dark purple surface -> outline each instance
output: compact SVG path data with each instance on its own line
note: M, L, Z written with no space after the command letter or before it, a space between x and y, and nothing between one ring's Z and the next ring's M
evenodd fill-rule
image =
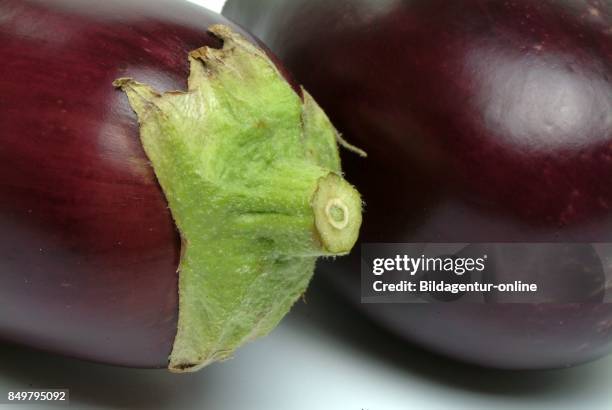
M159 90L185 89L188 73L187 52L205 45L220 46L220 42L206 33L208 25L228 22L220 16L188 3L160 1L48 1L0 0L0 336L5 340L91 360L127 366L166 367L176 329L179 240L164 197L140 145L137 122L124 94L112 87L112 80L127 76L152 85Z
M223 13L254 32L279 56L302 84L314 95L346 138L369 153L367 161L347 154L343 164L349 180L357 185L367 204L361 242L612 242L612 2L589 0L415 0L411 1L377 0L230 0ZM503 368L536 368L565 366L590 360L609 352L612 344L612 305L598 304L468 306L438 304L434 305L362 305L363 309L399 334L439 352L474 363ZM344 292L357 301L359 296L359 258L356 254L323 267Z

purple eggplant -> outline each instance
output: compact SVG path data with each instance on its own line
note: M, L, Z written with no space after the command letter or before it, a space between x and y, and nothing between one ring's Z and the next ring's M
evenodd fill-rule
M312 98L291 81L272 56L261 50L254 38L219 15L185 2L168 1L0 0L0 339L88 360L133 367L169 367L176 371L195 370L210 362L227 358L239 344L269 332L306 288L317 255L346 254L356 239L361 210L342 203L343 192L358 197L340 176L335 132ZM268 104L254 108L237 101L251 98ZM327 195L335 195L333 204L317 210ZM285 104L266 118L273 104ZM308 139L323 124L326 131ZM278 124L284 114L293 122ZM238 57L244 65L234 68ZM208 344L201 352L198 343Z
M561 0L416 0L412 1L348 0L229 0L223 13L259 36L315 96L347 139L370 154L367 160L349 156L344 157L345 172L363 194L367 212L361 242L454 243L612 243L612 4L607 1ZM603 356L612 350L612 305L598 302L525 304L362 304L362 309L393 332L441 354L480 365L516 369L552 368L574 365ZM358 303L360 290L358 251L350 257L322 266L339 290ZM585 293L602 296L611 284L599 277L584 276ZM537 270L524 270L522 278L537 274L556 275L554 258ZM558 276L557 287L568 289L577 282L577 272ZM525 266L520 258L505 258L520 270Z

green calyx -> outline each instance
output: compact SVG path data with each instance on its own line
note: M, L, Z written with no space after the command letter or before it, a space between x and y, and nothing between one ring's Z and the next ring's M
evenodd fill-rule
M148 86L129 79L118 79L114 84L126 93L139 121L141 141L165 195L182 240L182 254L179 267L179 311L178 328L168 369L175 372L193 371L213 362L229 358L239 346L272 330L306 289L313 272L317 257L347 254L356 242L361 222L361 200L356 190L341 177L336 131L313 99L305 92L302 101L263 52L227 27L216 25L209 31L223 41L222 49L202 48L191 52L188 91L160 94Z

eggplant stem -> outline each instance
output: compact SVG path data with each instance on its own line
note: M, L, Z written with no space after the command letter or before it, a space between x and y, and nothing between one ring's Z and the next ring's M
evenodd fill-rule
M304 91L303 100L286 81L265 53L226 26L213 26L209 30L224 42L222 49L204 48L189 53L190 71L187 91L159 93L149 86L130 79L116 80L115 85L124 91L139 120L141 141L165 196L182 240L181 258L179 266L179 309L178 328L168 368L175 372L193 371L213 362L228 359L239 346L272 330L306 289L312 275L317 257L341 255L349 252L356 242L361 222L361 200L356 190L342 178L336 131L313 98Z

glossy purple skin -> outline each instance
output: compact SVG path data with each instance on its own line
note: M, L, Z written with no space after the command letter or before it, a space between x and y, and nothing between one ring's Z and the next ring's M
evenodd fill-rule
M411 1L339 0L230 0L223 13L254 32L269 46L322 105L346 139L370 153L367 161L346 153L343 165L349 180L357 185L367 203L361 242L612 242L612 2L591 0L415 0ZM607 354L612 348L612 304L522 305L379 305L360 305L370 315L395 332L440 353L480 365L518 369L561 367L584 362ZM359 297L359 258L356 254L323 267L342 291L357 302Z
M111 85L118 77L132 77L162 90L185 89L188 73L187 52L205 45L219 47L220 41L205 32L212 23L230 24L222 17L189 3L114 0L99 2L68 0L40 1L0 0L0 209L0 337L5 340L94 361L136 367L166 367L176 331L179 240L164 197L140 144L137 122L124 94Z

